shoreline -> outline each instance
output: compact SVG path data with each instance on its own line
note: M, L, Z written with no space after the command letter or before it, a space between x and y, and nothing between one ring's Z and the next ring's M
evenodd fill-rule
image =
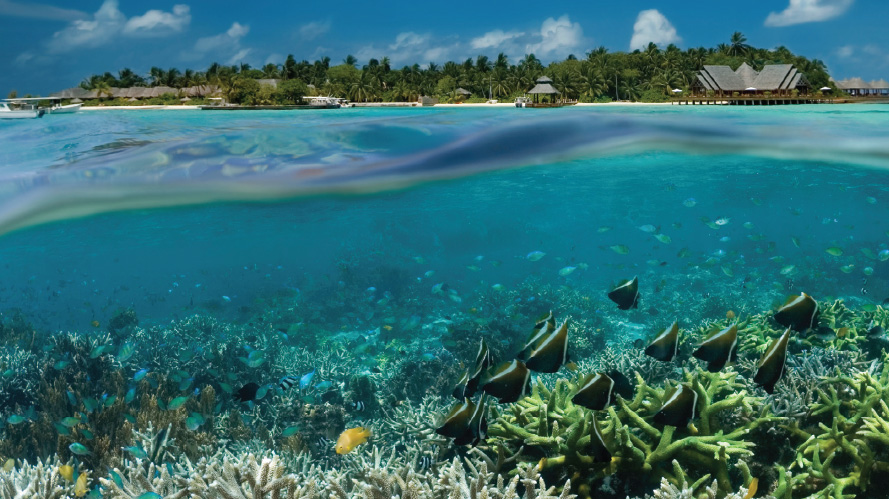
M459 104L437 104L433 106L361 106L362 109L391 109L414 108L515 108L515 103L499 103L495 104L481 103L463 103ZM200 110L202 106L190 105L149 105L145 106L97 106L81 107L81 111L131 110ZM580 103L568 106L563 106L564 108L579 107L620 106L658 106L671 105L671 102L659 103L627 102L612 102L608 103Z

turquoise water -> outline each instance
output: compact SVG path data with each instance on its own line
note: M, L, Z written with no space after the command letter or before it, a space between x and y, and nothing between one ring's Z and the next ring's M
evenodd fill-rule
M889 299L889 215L889 107L838 105L770 108L660 107L605 107L546 110L502 109L427 109L249 113L96 111L0 125L0 306L7 329L6 356L16 348L32 352L29 377L59 376L92 393L76 393L77 399L123 394L137 382L89 386L103 368L129 379L142 367L171 379L194 378L195 384L161 393L168 398L211 385L219 396L218 418L239 406L219 383L239 386L249 381L273 385L281 375L304 375L314 366L282 360L287 355L335 348L349 354L348 373L320 372L314 383L328 380L348 394L351 375L377 376L373 406L385 406L393 388L386 386L397 354L453 366L471 363L477 338L497 329L499 362L518 349L537 317L551 309L584 325L578 335L621 344L643 340L675 319L689 325L723 319L729 310L741 317L766 312L802 290L824 303L837 299L867 311ZM6 384L2 417L25 413L33 427L56 417L34 380ZM303 437L318 463L334 455L314 443L319 435L334 440L347 427L376 424L392 415L383 410L347 414L334 426ZM54 371L49 365L77 355L54 342L65 335L108 347L101 369L86 360ZM202 343L276 352L277 360L255 367L196 349ZM605 295L620 280L639 276L640 308L620 313ZM254 432L280 411L288 393L271 394L241 416ZM96 478L128 457L113 450L100 458L79 457ZM182 323L195 315L230 325L228 332L187 333ZM442 371L434 389L423 385L411 393L436 395L444 405L455 373ZM433 325L442 320L469 325L458 348ZM60 459L78 458L66 450L78 436L51 435ZM134 312L139 324L107 330L122 309ZM56 452L53 442L43 448L4 458L44 459ZM434 457L443 462L464 451L440 445ZM361 349L352 339L382 335L373 348ZM132 360L116 360L127 341L136 346ZM265 448L283 453L281 439L261 439ZM6 439L21 438L22 426L8 424ZM289 413L271 432L301 421ZM586 348L576 361L594 359L598 349ZM184 414L172 422L185 437ZM75 368L92 369L86 379ZM324 405L314 400L288 403Z

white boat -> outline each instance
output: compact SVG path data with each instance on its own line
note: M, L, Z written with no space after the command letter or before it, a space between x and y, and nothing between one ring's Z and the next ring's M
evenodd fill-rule
M41 109L37 109L32 106L29 108L23 108L15 109L11 108L7 102L0 102L0 119L21 119L38 118L44 115L45 111Z
M83 104L77 103L79 104L60 105L62 104L53 105L49 110L50 114L71 114L79 112Z
M515 106L518 108L528 107L528 105L532 102L530 97L518 97L515 101Z
M308 102L309 106L320 108L330 108L334 109L348 107L352 107L350 103L346 99L327 96L306 96L302 99Z

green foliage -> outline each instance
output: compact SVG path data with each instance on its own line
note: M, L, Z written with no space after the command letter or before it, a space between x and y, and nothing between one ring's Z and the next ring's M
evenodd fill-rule
M238 75L237 77L233 78L231 89L229 93L229 98L231 102L247 105L253 105L257 102L261 88L259 83L255 79Z
M639 102L656 103L665 102L669 100L666 94L661 90L656 89L652 88L643 92L642 93L639 98Z
M293 105L300 104L302 99L308 92L308 87L303 81L296 79L282 81L278 84L276 97L279 104Z
M17 91L15 90L11 90L8 94L7 98L10 99L18 98L17 97Z

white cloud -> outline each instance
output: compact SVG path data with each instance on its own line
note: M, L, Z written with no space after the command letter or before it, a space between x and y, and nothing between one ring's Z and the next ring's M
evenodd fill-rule
M397 35L394 42L383 48L371 45L363 47L354 54L360 62L365 62L371 58L389 57L392 65L397 66L403 64L424 63L430 61L440 61L455 53L455 49L460 45L456 43L449 44L441 40L436 40L440 44L434 44L432 35L413 32L402 32Z
M549 18L543 21L539 34L540 40L534 43L531 43L526 46L526 52L533 53L538 57L557 56L567 56L570 51L576 49L581 45L583 38L582 29L578 23L571 23L570 19L568 15L564 15L557 19Z
M665 45L681 41L675 28L665 16L655 9L642 10L638 15L634 27L634 31L630 43L630 50L645 49L650 43L654 43L658 45Z
M299 31L300 37L304 40L312 40L326 34L330 29L331 25L329 21L313 21L299 27Z
M154 9L147 11L143 16L136 16L129 19L123 29L124 34L136 36L161 36L182 31L189 25L191 20L190 9L188 5L181 4L173 6L172 13Z
M474 38L470 44L473 49L481 49L492 48L497 49L501 47L506 43L511 42L516 39L525 36L525 32L513 31L508 31L508 32L498 29L486 33L480 37Z
M825 21L843 14L854 2L854 0L790 0L789 6L782 12L771 12L765 21L765 26L776 27L781 27L804 23Z
M63 21L70 21L86 19L90 16L87 13L77 10L61 8L49 5L34 3L21 3L9 0L0 0L0 16L7 16L29 18L44 20Z
M251 49L242 47L241 40L251 31L249 26L234 22L230 28L226 31L217 35L199 38L196 42L192 50L183 53L182 58L186 60L199 60L207 57L216 58L225 58L227 64L233 64L241 62L251 51Z
M161 36L181 31L190 23L190 8L186 5L175 5L172 13L155 10L150 10L143 15L134 17L129 20L119 9L117 0L105 0L99 9L91 18L74 20L65 28L55 33L47 43L48 52L56 54L68 52L84 48L95 48L116 41L121 36Z
M850 45L844 45L846 46L839 47L836 51L836 55L842 58L847 58L851 57L854 53L854 46Z

